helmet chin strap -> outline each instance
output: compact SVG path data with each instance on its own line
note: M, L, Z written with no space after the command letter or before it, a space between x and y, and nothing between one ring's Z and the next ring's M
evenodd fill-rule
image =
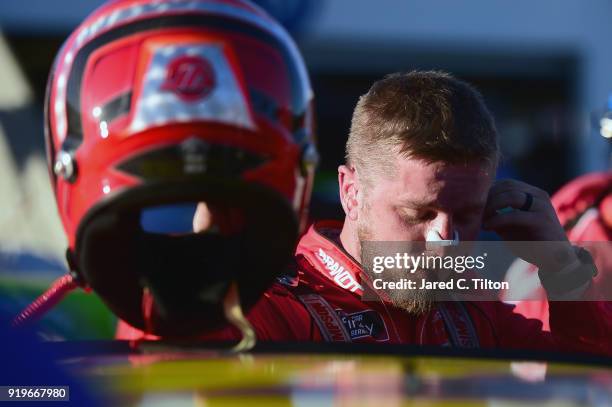
M443 239L442 240L442 236L438 232L434 230L430 230L427 234L426 238L426 242L431 243L435 243L435 247L446 246L457 246L460 242L458 230L454 230L453 240Z
M40 296L30 304L12 320L12 327L19 327L35 321L40 318L64 298L67 294L75 289L79 286L78 279L72 274L66 274L53 282L49 288Z
M242 338L239 343L234 346L231 350L231 352L238 353L249 351L256 345L256 334L251 324L245 317L241 306L237 283L234 280L231 284L223 300L223 304L224 314L227 320L241 332Z
M20 313L12 320L12 327L18 327L23 326L34 322L48 312L68 294L72 291L79 287L83 288L87 293L91 289L85 285L77 272L74 264L72 251L69 248L66 252L66 260L71 271L52 282L49 288L41 295L31 303Z

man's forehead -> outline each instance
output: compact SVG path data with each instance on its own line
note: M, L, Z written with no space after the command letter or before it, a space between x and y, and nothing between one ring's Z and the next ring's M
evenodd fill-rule
M432 205L442 199L446 201L452 200L461 201L462 206L479 205L486 195L491 181L491 168L486 164L476 163L465 165L450 164L441 162L430 163L419 159L404 159L397 161L397 172L392 180L392 188L395 192L397 201L412 205L425 206Z
M491 177L493 169L490 164L483 162L476 162L464 164L453 164L440 161L431 162L418 158L410 158L400 157L396 159L397 179L401 178L402 182L409 180L413 181L436 182L443 182L448 180L463 179L481 179Z

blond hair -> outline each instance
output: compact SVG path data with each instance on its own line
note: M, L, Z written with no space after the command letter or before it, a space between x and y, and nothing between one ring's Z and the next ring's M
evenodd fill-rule
M368 175L376 172L391 175L394 169L392 157L398 152L407 157L419 158L429 162L445 162L453 164L483 161L496 165L499 153L497 133L493 117L485 105L481 94L470 85L446 73L431 71L415 71L407 73L395 73L375 82L366 94L360 97L353 114L350 132L346 147L346 163Z

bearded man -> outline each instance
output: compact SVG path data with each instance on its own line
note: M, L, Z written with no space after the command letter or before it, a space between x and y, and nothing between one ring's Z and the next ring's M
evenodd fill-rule
M524 258L540 267L540 277L551 298L577 300L588 294L595 269L586 256L569 243L546 193L538 188L518 181L508 180L493 184L498 158L498 136L493 119L481 96L472 86L445 73L433 72L410 72L390 75L375 83L357 102L346 147L346 163L338 168L339 194L345 214L344 222L327 221L315 222L301 239L296 250L295 269L272 286L246 316L260 340L390 343L449 346L467 348L503 348L570 351L612 354L610 340L612 310L604 303L581 301L550 301L551 332L543 332L541 321L528 319L512 312L511 306L498 301L437 301L425 292L417 290L390 291L372 289L372 278L364 269L363 248L366 242L435 242L443 246L476 239L481 228L495 231L505 240L554 242L555 250L526 252ZM213 339L237 339L241 334L234 327L202 336Z

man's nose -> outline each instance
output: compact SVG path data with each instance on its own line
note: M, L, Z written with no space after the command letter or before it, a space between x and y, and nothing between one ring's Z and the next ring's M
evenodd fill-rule
M455 230L452 217L450 214L439 213L436 217L430 224L430 226L427 235L431 236L435 234L438 239L443 240L453 240L455 237Z

